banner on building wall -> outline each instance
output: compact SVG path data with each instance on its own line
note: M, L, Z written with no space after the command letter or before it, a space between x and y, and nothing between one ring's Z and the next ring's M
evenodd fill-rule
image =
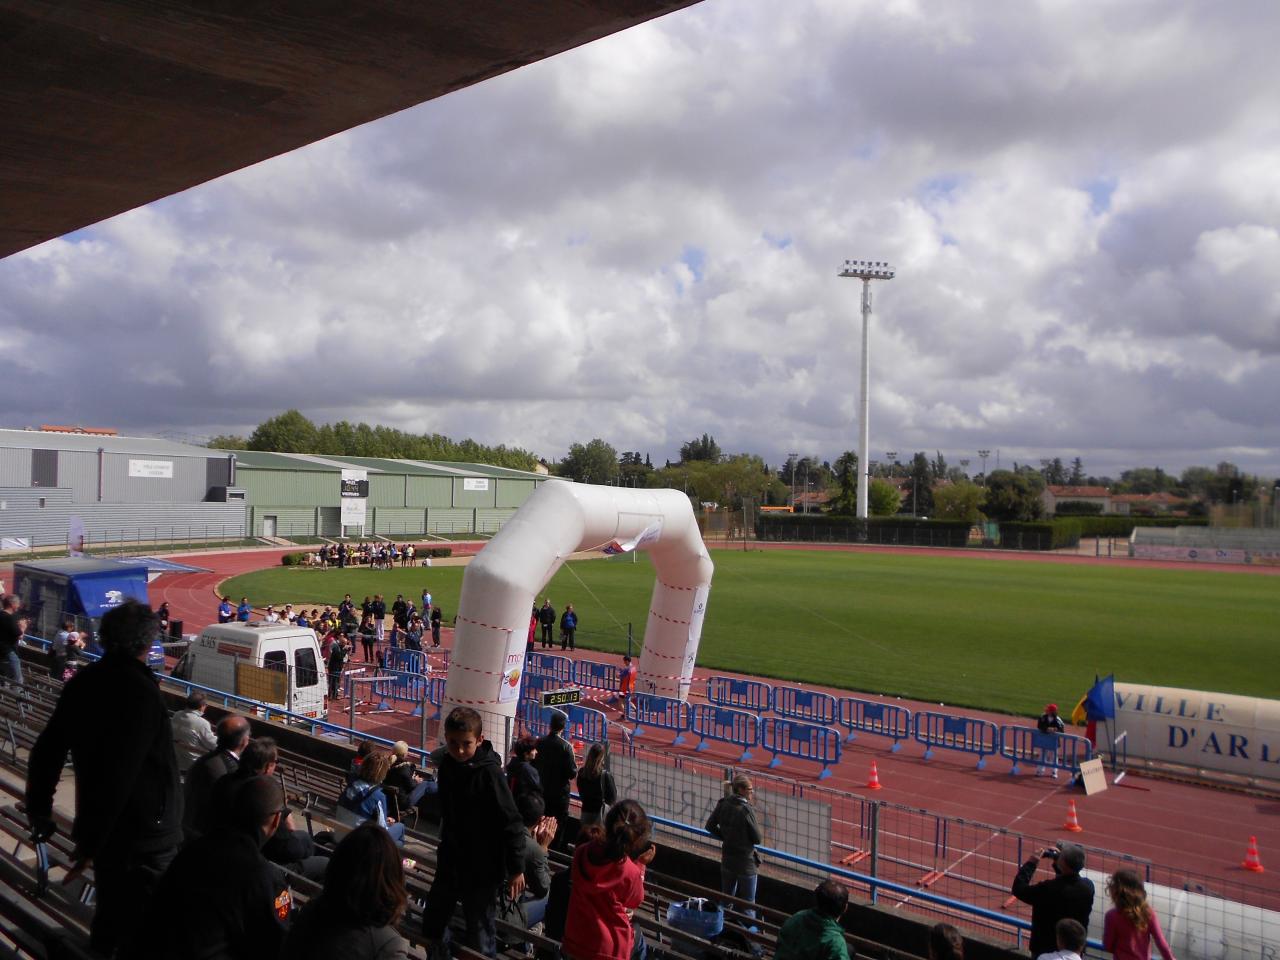
M1175 763L1242 776L1280 780L1280 701L1233 695L1117 682L1115 686L1115 735L1125 734L1128 756Z
M340 521L343 527L354 526L362 527L366 524L367 508L367 500L369 487L366 470L344 469L341 472L340 501Z
M128 459L128 476L132 478L153 478L172 479L174 475L174 466L172 461L159 460Z

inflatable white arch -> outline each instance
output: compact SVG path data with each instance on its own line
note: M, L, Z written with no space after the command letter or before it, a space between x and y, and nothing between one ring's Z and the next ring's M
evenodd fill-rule
M464 576L441 716L457 705L472 706L485 716L487 736L499 734L490 725L515 716L520 694L531 609L544 587L570 554L588 549L609 552L648 551L657 573L638 666L638 691L687 699L714 567L700 535L688 497L680 491L619 488L549 480L541 485L467 567Z

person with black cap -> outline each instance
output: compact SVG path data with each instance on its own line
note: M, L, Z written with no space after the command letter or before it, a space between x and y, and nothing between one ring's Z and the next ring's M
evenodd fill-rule
M1013 896L1032 907L1030 951L1033 958L1057 949L1057 925L1059 920L1069 918L1077 921L1087 929L1094 900L1094 883L1080 874L1085 862L1085 850L1077 844L1065 842L1044 850L1021 865L1010 890ZM1037 883L1031 882L1041 859L1050 861L1054 874L1053 878Z
M1038 718L1037 729L1040 734L1055 738L1052 746L1046 746L1041 748L1041 764L1037 769L1037 776L1042 775L1045 767L1049 767L1053 778L1058 778L1056 737L1065 732L1065 725L1058 713L1058 708L1056 704L1050 703L1046 705L1044 713Z

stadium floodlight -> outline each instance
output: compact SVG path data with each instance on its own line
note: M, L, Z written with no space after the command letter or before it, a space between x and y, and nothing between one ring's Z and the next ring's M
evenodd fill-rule
M985 487L987 476L986 464L991 452L990 449L981 449L977 451L978 455L982 462L983 487Z
M862 343L860 405L861 418L859 452L859 469L857 495L857 517L863 519L868 517L869 449L869 327L872 304L870 285L871 280L889 280L894 278L895 272L886 261L846 260L838 277L859 279L863 281L862 302Z

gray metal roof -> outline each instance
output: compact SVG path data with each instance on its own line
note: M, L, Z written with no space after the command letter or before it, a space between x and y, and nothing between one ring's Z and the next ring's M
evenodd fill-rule
M238 469L275 469L323 472L336 472L344 467L364 470L372 474L545 480L544 476L531 471L524 471L490 465L447 461L422 461L337 455L312 455L241 450L228 452L236 454Z
M0 429L0 448L37 449L46 449L95 452L100 448L110 453L133 454L169 457L207 457L218 453L207 448L159 438L133 437L67 433L34 430Z

